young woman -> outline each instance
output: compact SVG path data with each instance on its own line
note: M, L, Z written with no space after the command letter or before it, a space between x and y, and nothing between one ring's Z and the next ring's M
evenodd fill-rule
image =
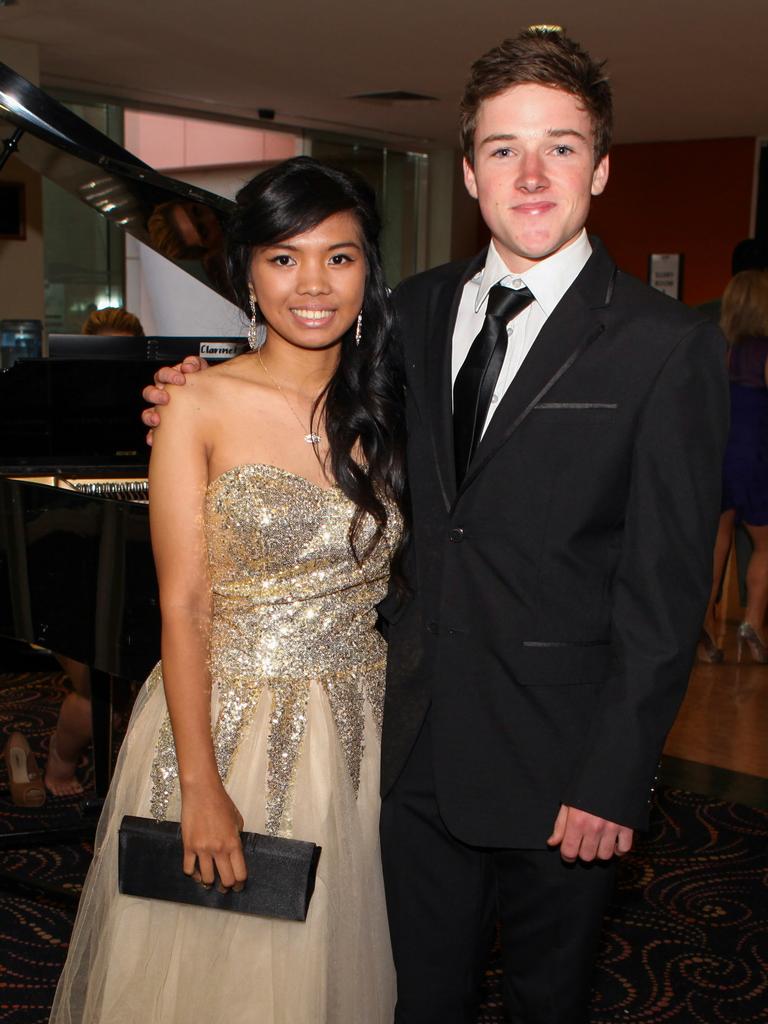
M712 594L702 634L700 654L706 661L722 661L724 651L716 645L715 606L736 522L742 522L754 545L746 573L747 603L745 618L738 630L739 658L746 646L755 662L768 663L768 638L764 631L768 594L768 271L750 270L736 274L726 288L722 303L721 326L729 344L728 357L731 405L731 421L724 461L722 512L715 545Z
M385 593L391 559L400 541L403 485L403 432L400 385L390 350L390 314L377 245L378 223L371 193L361 181L307 158L295 158L260 175L241 191L228 235L228 265L234 293L251 318L250 339L254 351L189 379L175 394L156 433L150 469L150 514L162 609L162 659L139 697L99 829L94 857L51 1018L54 1024L140 1022L390 1024L394 1005L394 975L389 947L377 838L379 737L384 685L384 645L374 627L376 604ZM186 874L226 889L247 885L239 829L311 840L322 846L316 888L305 924L120 896L117 892L117 829L124 813L181 820Z

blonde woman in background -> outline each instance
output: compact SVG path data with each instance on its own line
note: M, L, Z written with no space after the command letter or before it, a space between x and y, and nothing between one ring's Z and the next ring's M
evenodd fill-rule
M722 511L714 555L713 589L701 639L700 653L708 662L722 661L723 651L715 642L715 605L736 523L744 524L754 546L746 573L747 601L744 620L738 628L739 657L746 646L755 662L768 663L768 647L764 624L768 600L768 271L750 270L736 274L727 286L722 301L721 326L729 344L728 358L731 404L731 424L724 461Z
M92 311L82 326L81 331L85 335L126 336L144 337L145 333L141 322L135 315L120 307L109 307Z

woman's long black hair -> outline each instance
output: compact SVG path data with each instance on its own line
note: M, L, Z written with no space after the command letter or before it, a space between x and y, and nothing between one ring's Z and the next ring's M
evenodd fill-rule
M383 272L378 241L380 226L373 191L362 178L307 157L295 157L259 174L240 190L227 229L227 267L237 303L249 315L249 276L253 249L275 244L314 228L331 215L350 211L359 222L367 271L363 307L362 341L356 346L354 324L341 339L341 351L337 369L318 400L312 418L323 400L331 472L339 488L357 507L350 529L350 542L356 558L362 562L379 543L388 520L385 498L395 502L405 519L406 498L404 400L401 362L393 331L393 315ZM367 512L375 524L375 532L367 545L360 544L360 527Z

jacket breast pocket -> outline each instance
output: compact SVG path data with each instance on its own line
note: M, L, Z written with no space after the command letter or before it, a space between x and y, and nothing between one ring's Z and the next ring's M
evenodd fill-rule
M594 401L596 402L542 402L534 406L533 414L542 419L546 416L546 421L550 424L559 424L577 427L579 424L596 422L601 423L610 423L616 416L619 410L619 403Z
M611 645L607 643L586 641L582 642L550 641L523 641L515 656L517 681L523 686L556 685L602 684L608 674L611 662Z

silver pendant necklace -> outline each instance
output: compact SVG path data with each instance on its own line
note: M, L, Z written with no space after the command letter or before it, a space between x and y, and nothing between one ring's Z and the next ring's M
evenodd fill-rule
M303 422L289 400L282 387L277 381L264 363L260 349L256 353L262 369L275 388L280 394L294 417L301 428L303 433L305 429ZM303 434L303 440L308 444L315 445L319 445L322 439L320 435L311 431Z

